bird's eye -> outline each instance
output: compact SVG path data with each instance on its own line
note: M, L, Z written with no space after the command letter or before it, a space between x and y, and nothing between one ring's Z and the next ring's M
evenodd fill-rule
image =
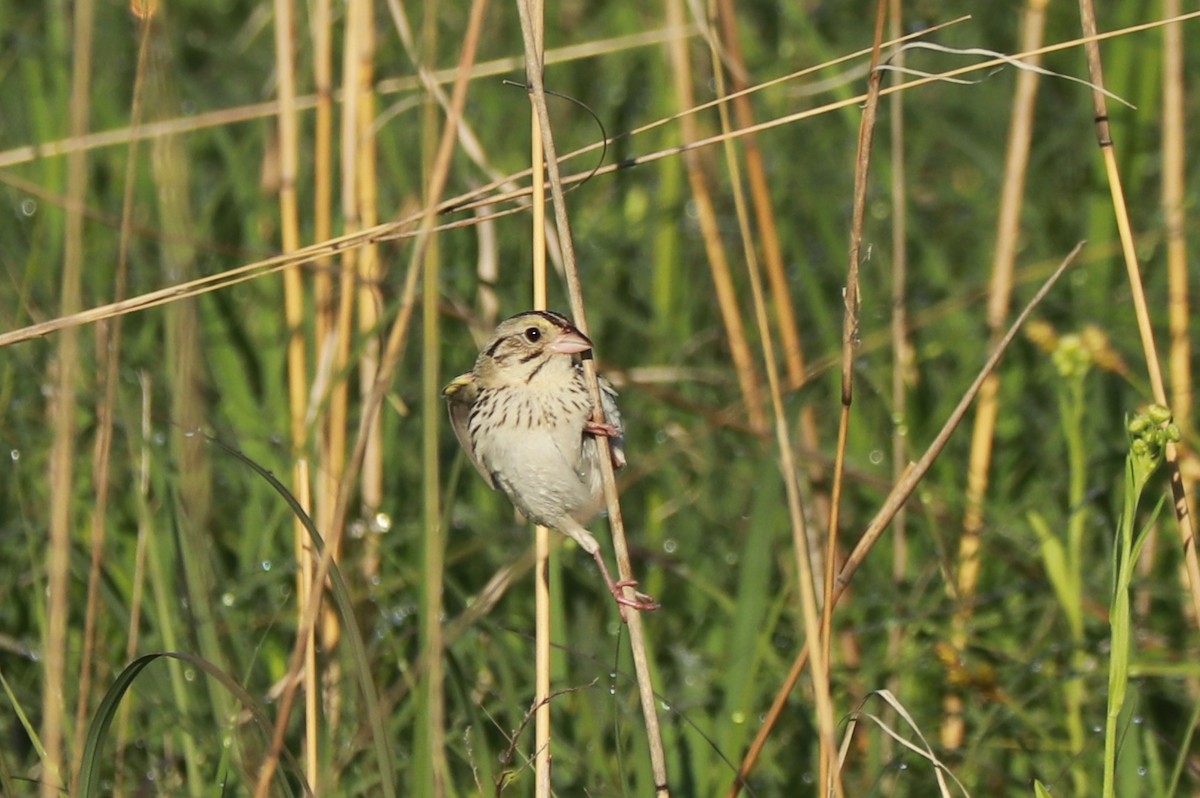
M542 334L540 329L536 327L530 327L525 332L526 339L530 342L536 342L540 339Z

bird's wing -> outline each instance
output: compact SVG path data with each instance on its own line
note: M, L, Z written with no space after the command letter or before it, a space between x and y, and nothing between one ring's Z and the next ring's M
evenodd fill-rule
M479 461L472 445L469 432L469 419L471 410L479 394L479 386L474 372L469 372L455 378L443 388L442 395L446 399L452 427L461 446L477 470L492 489L497 489L492 477Z
M606 422L618 430L618 435L609 438L609 442L613 466L616 471L626 466L623 431L624 432L623 420L617 404L617 392L610 382L602 376L598 376L602 406Z

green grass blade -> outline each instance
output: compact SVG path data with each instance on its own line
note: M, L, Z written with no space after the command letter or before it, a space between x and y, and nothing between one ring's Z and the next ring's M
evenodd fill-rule
M377 690L370 669L370 658L358 627L348 589L337 565L332 563L329 574L331 589L336 607L341 619L345 638L350 648L351 660L363 694L364 709L372 731L372 740L380 771L380 790L384 798L395 798L395 769L392 760ZM318 554L324 551L324 542L313 521L289 490L269 471L239 451L212 437L208 440L250 468L267 482L284 500L309 533Z

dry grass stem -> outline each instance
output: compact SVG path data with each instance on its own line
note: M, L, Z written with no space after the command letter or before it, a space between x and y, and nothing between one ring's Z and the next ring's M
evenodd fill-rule
M819 657L813 657L814 669L820 660L827 674L832 662L831 643L833 632L833 615L832 584L836 569L846 449L849 434L853 393L854 362L858 345L861 303L859 276L870 162L882 75L878 68L882 54L882 45L887 16L887 0L878 0L866 102L859 126L856 154L847 275L844 302L841 349L840 412L824 563L823 589L820 639L822 648ZM834 741L827 739L822 742L821 784L830 783L841 796L840 770L836 763L836 749L829 746ZM832 736L832 730L823 733Z
M552 629L550 579L551 530L537 524L534 531L535 647L535 795L539 798L549 798L552 794L551 767L552 763L551 670ZM531 193L533 309L547 309L546 235L547 227L544 161L545 157L538 114L531 95ZM544 4L539 0L517 0L522 3L532 31L533 53L527 52L527 82L533 83L530 71L544 71Z
M41 159L62 156L76 151L126 145L133 140L147 140L163 136L188 133L211 128L222 128L276 116L280 109L279 100L260 103L157 121L143 125L120 128L0 151L0 169ZM694 25L679 29L657 29L554 49L547 53L546 64L562 63L635 48L655 46L673 38L694 36L697 31ZM316 109L319 117L322 108L344 99L341 91L332 91L332 73L325 58L320 56L313 62L317 72L317 93L295 97L295 109L300 112ZM327 54L331 43L329 7L327 0L317 0L313 7L314 46L319 55ZM470 80L500 76L521 67L522 58L515 56L482 62L473 66ZM382 95L422 90L423 77L406 77L381 80L374 89ZM457 68L430 71L429 75L439 84L451 84L457 77ZM318 131L318 153L321 138Z
M922 457L906 469L901 480L897 482L845 561L834 583L833 604L845 592L853 575L886 530L898 511L907 501L943 450L978 394L983 381L994 371L1004 353L1031 314L1075 260L1084 245L1081 241L1067 256L1042 286L1009 328ZM784 682L740 766L727 798L736 798L755 767L764 747L809 659L809 648L806 643L799 651Z
M278 107L275 156L277 161L281 246L282 253L294 252L301 246L299 208L296 186L299 157L299 113L296 108L295 25L291 0L275 0L274 7ZM293 264L283 272L284 288L284 318L287 325L287 370L292 461L292 490L307 512L312 512L306 425L308 390L307 362L303 330L304 288L300 265ZM305 701L304 765L308 782L316 785L319 779L317 725L318 676L314 641L309 639L303 672ZM313 551L304 526L297 517L293 522L293 543L297 564L297 613L301 611L307 600L313 568Z
M126 300L58 317L0 334L0 348L125 313L138 312L202 293L264 276L286 268L291 264L315 261L348 248L375 242L421 236L422 212L371 228L327 239L291 254L267 258L197 280L144 293ZM632 158L624 162L586 170L563 178L564 186L717 144L728 138L738 138L862 104L867 99L865 94L841 100L732 131L700 139L694 142ZM1000 59L992 59L880 89L880 97L910 90L949 78L993 69L1015 59L1020 60L1072 48L1089 41L1098 42L1200 17L1199 11L1164 20L1160 20L1046 46ZM487 186L441 202L436 211L465 210L481 205L510 202L530 195L527 188L475 200ZM430 228L442 230L478 224L480 216ZM522 211L515 207L485 218L494 218ZM509 177L515 179L529 172L524 170ZM106 143L119 143L128 140L127 136Z
M1119 171L1107 111L1107 100L1103 92L1104 82L1094 7L1091 0L1080 0L1080 10L1090 81L1097 89L1092 92L1095 114L1095 128L1107 175L1132 298L1153 398L1156 403L1167 407L1168 401L1146 299L1130 221ZM1165 448L1165 463L1168 471L1192 606L1193 623L1200 624L1200 559L1196 550L1195 527L1180 466L1179 446L1169 442Z
M1188 201L1186 195L1185 66L1182 24L1174 22L1163 29L1162 206L1166 231L1166 260L1169 286L1168 321L1170 336L1169 364L1171 380L1171 407L1186 442L1190 439L1193 429L1193 394L1191 365L1190 318L1186 217ZM1180 446L1183 493L1194 496L1198 478L1194 452L1188 446ZM1164 0L1164 17L1180 16L1180 0Z
M742 149L750 192L754 208L758 242L771 289L771 295L788 375L787 387L794 390L803 384L805 376L804 358L790 288L785 270L774 210L772 206L766 167L756 135L750 134L742 139ZM751 127L756 123L749 95L749 84L733 0L717 0L717 17L720 27L720 40L729 63L730 78L733 91L732 103L739 127ZM729 132L730 126L724 124L722 132ZM726 100L724 91L717 96ZM724 101L720 107L727 108Z
M528 68L532 96L540 128L548 178L554 203L555 222L561 246L572 314L575 324L585 336L588 332L585 309L566 208L556 149L545 98L542 69ZM666 798L670 793L653 685L639 611L621 610L629 628L631 649L634 662L657 797ZM609 444L606 436L597 436L598 454L620 581L632 581L632 574ZM538 65L535 27L529 17L529 10L524 3L518 2L528 65ZM594 360L588 357L583 363L597 421L603 422L603 410ZM632 587L625 587L626 595L631 598Z
M730 268L722 240L713 199L698 153L688 150L683 156L723 325L747 416L751 427L760 433L767 428L760 381L755 369ZM681 107L687 109L695 105L692 87L692 72L685 42L677 40L668 43L676 92ZM689 113L681 116L681 133L685 145L700 138L695 115ZM671 25L682 25L683 14L680 0L671 0L667 3L668 19Z
M67 331L58 341L49 416L53 434L49 471L50 492L49 535L46 564L45 657L40 737L44 751L43 774L39 789L42 798L55 798L67 785L64 779L69 777L67 753L63 749L66 706L65 698L68 648L72 494L75 488L77 390L80 373L78 332ZM66 214L59 314L66 317L78 311L82 304L82 273L84 257L84 216L79 210L84 204L88 186L88 160L85 153L79 151L67 160L67 197L73 202ZM94 1L82 0L74 11L69 121L72 136L79 137L87 134L91 90Z

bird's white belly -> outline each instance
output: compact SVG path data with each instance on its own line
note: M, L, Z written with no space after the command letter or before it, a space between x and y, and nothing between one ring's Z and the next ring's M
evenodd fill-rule
M491 440L481 443L479 450L480 460L493 476L496 483L522 512L533 521L555 527L564 515L585 523L598 509L601 490L597 471L591 464L595 460L586 456L584 438L580 433L570 434L568 430L556 435L547 430L518 427L496 432Z

